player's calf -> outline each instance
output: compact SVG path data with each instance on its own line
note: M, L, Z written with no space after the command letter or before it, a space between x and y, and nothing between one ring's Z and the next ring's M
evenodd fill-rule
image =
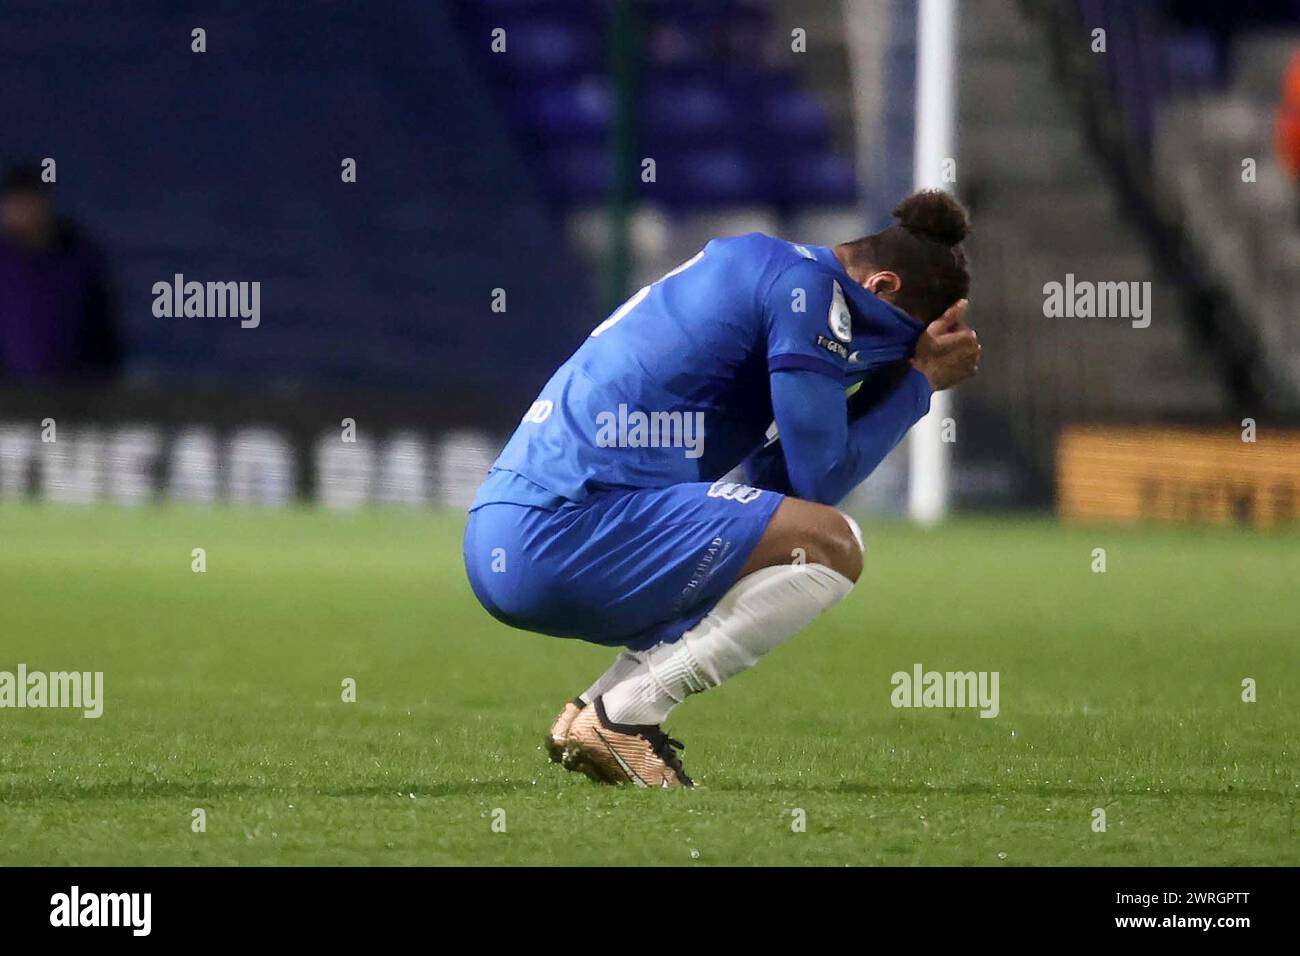
M816 616L848 596L863 567L861 532L850 518L827 506L788 498L782 502L738 580L709 613L677 641L660 644L641 654L637 670L605 691L603 701L611 720L621 724L660 725L672 708L690 694L702 692L755 665L761 657L807 626Z

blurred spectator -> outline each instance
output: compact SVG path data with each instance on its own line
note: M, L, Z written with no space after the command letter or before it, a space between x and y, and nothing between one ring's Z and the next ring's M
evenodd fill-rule
M42 180L40 167L24 165L10 169L0 182L0 379L36 380L41 379L106 378L115 373L120 363L120 351L112 317L112 305L100 258L93 246L68 222L57 216L50 194L52 188Z
M1294 183L1300 180L1300 51L1291 58L1284 76L1281 102L1278 108L1276 126L1276 151L1279 164Z

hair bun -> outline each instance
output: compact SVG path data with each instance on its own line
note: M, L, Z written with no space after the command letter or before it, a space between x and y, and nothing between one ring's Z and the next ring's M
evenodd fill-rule
M970 232L969 216L963 206L949 193L939 190L924 190L912 194L899 203L892 213L900 225L916 236L949 246L954 246L963 241Z

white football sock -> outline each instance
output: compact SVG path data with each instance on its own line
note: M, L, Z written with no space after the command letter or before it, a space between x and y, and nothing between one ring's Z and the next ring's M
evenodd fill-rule
M641 657L636 653L625 649L618 656L607 670L585 691L579 695L581 699L586 705L590 705L599 696L631 674L641 663Z
M672 708L690 694L701 692L756 664L759 658L807 626L817 615L848 596L854 582L833 569L819 564L783 564L760 569L739 580L709 614L674 643L662 643L640 654L637 666L615 683L602 690L606 714L614 723L661 724Z

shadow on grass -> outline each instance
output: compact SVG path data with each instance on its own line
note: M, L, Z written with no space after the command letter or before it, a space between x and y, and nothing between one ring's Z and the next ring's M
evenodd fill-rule
M114 781L81 786L52 785L40 786L25 784L0 788L0 807L56 801L137 800L186 798L198 802L244 797L300 799L314 797L339 798L410 798L411 794L420 799L466 796L498 796L541 787L531 780L469 780L456 782L422 783L406 782L398 784L316 787L310 785L225 783L207 785L180 781Z

